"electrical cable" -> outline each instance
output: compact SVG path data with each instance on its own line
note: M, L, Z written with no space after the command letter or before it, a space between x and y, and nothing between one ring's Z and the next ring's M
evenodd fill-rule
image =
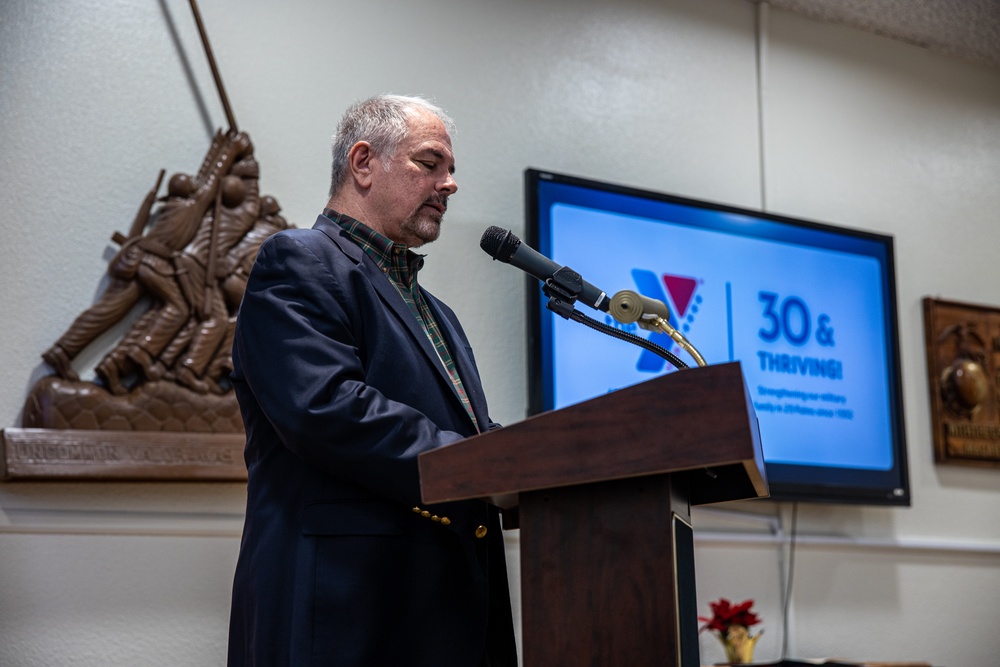
M794 574L798 506L798 502L793 502L791 522L789 537L789 552L787 569L785 573L784 598L782 605L782 639L781 660L787 659L789 637L789 611Z
M643 348L665 359L679 370L689 368L681 359L661 346L637 335L617 329L585 315L579 311L574 309L571 314L570 319L603 333Z

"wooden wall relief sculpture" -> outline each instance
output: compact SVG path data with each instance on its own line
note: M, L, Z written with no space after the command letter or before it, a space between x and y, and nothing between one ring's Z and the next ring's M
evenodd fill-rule
M111 239L121 246L108 265L108 285L97 301L83 311L41 357L56 374L41 379L30 391L23 411L22 428L3 430L0 478L191 479L245 479L243 426L235 396L228 382L235 318L258 247L268 236L289 226L274 197L259 194L259 170L250 137L237 129L196 7L190 0L231 128L216 134L197 172L170 175L163 196L164 169L142 202L127 234L116 232ZM116 326L143 304L149 305L95 367L96 381L81 381L71 362L103 333Z
M938 462L981 466L1000 467L1000 309L968 304L925 298L923 302L928 374L935 459Z

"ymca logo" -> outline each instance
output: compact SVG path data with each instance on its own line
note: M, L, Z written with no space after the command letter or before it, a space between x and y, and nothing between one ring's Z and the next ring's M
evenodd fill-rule
M686 336L698 312L702 299L696 292L701 280L693 278L668 274L658 275L651 271L634 268L631 273L638 292L644 296L664 302L670 309L669 324ZM636 369L645 372L661 372L667 361L649 350L642 350ZM674 342L667 334L659 332L650 332L649 340L671 351L675 347Z

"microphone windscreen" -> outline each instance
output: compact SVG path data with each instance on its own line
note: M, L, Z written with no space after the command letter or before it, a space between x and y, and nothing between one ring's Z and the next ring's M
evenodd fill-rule
M509 263L511 257L521 243L519 238L511 232L500 227L496 226L490 226L483 234L480 241L480 247L495 260Z
M623 290L618 292L612 297L609 312L619 323L626 324L636 322L645 315L655 315L669 321L670 315L669 307L661 301L649 298L629 290Z

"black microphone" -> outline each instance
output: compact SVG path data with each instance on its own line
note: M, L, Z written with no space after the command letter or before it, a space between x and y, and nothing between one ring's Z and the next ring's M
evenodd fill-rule
M491 226L482 235L480 243L481 248L495 260L511 264L543 282L553 277L556 272L564 269L573 271L567 267L563 267L525 244L513 233L497 226ZM581 302L597 310L609 312L609 301L605 292L581 279L582 289L579 298Z

